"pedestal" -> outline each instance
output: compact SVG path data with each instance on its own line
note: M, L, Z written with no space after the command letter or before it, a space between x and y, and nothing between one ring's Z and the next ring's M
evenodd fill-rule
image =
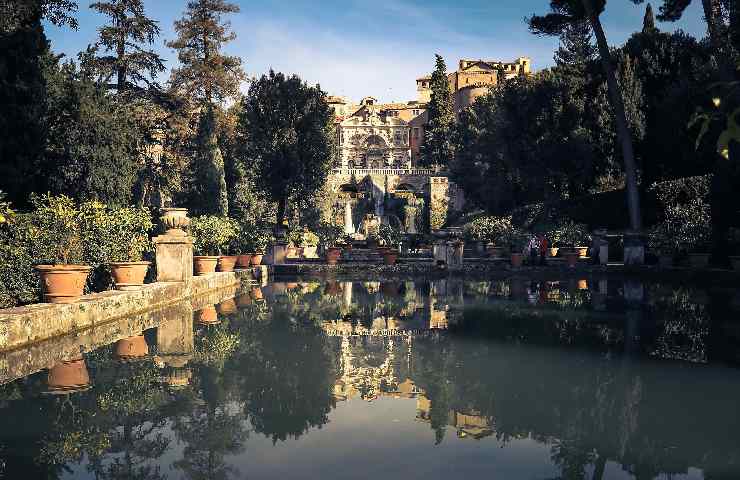
M156 257L157 282L179 282L189 280L193 275L193 242L191 237L186 235L162 235L154 238L153 242L155 247Z
M287 257L287 251L288 243L276 243L271 246L271 265L280 265L285 264L285 260Z

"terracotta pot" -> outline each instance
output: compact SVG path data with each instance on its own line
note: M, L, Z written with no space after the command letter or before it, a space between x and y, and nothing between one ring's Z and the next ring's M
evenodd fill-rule
M150 262L141 261L143 262L116 262L110 264L112 276L117 290L135 290L140 288L144 283Z
M160 221L165 230L165 235L178 235L183 236L187 234L183 229L190 225L190 220L187 216L187 209L183 208L162 208L161 211Z
M219 256L217 265L218 267L218 271L223 272L233 272L237 262L238 256Z
M486 245L486 251L489 257L494 258L500 258L503 254L503 248L501 247L496 246L492 243L490 243Z
M132 360L144 358L149 354L149 349L144 336L140 335L124 339L122 339L116 342L115 355L119 360Z
M45 301L49 303L75 303L83 294L87 277L92 268L84 265L38 265L35 268L40 274Z
M398 258L398 253L395 251L391 250L387 250L382 253L384 264L387 265L395 265Z
M55 366L48 371L47 381L48 389L48 393L55 394L66 394L85 390L90 387L90 380L84 359L81 357L73 360L63 362Z
M512 267L519 268L523 265L524 255L521 253L512 253L511 256L511 263Z
M327 264L332 265L336 265L341 255L341 250L336 247L331 247L327 249L326 256L326 260Z
M690 253L689 256L689 263L692 268L704 268L708 267L709 263L710 255L709 253Z
M588 284L587 280L583 279L584 280L578 280L577 285L577 289L580 290L588 290Z
M296 258L297 254L297 248L293 246L288 246L286 250L286 257L291 258Z
M204 308L198 312L198 323L202 325L213 325L219 323L217 311L215 305L211 305Z
M580 259L581 258L586 258L588 254L588 247L578 246L574 248Z
M258 266L262 264L263 256L264 255L260 253L256 253L252 255L251 260L251 265L254 266Z
M226 299L217 305L217 312L223 315L229 315L235 313L237 310L237 304L234 298L230 299Z
M236 298L238 307L242 307L247 306L252 304L252 299L250 295L248 294L243 294Z
M559 248L557 247L552 247L547 249L547 256L551 258L557 257L559 250Z
M740 271L740 256L733 256L729 257L732 268L736 271Z
M262 300L263 298L263 294L261 288L257 287L255 287L251 289L250 294L253 300Z
M250 254L242 254L237 257L237 261L236 265L237 267L248 268L250 267L252 255Z
M216 272L216 269L219 257L217 256L193 256L194 264L194 274L198 276Z
M303 257L307 259L310 259L317 258L317 246L307 246L303 248Z
M566 263L568 267L573 268L577 265L578 260L579 256L579 253L574 251L567 251L569 252L565 253Z

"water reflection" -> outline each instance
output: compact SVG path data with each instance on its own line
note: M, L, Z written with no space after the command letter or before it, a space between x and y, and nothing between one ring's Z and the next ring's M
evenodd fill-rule
M531 279L519 277L503 281L471 282L449 279L429 281L294 281L257 287L193 308L173 308L158 326L0 387L0 478L55 478L222 479L254 476L360 478L382 474L383 469L417 465L424 477L447 478L452 467L460 477L500 474L503 478L648 479L660 477L722 479L740 477L739 419L736 413L740 387L736 293L604 279Z

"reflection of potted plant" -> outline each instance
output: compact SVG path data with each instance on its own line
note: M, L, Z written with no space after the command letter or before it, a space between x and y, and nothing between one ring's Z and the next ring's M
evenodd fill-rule
M64 196L55 197L46 195L41 197L32 196L31 201L35 209L32 215L34 227L37 233L33 248L35 257L45 263L35 267L40 275L46 301L52 303L74 303L83 293L87 277L91 269L88 265L80 265L83 255L83 246L79 212L71 198Z
M117 210L111 214L108 223L108 234L113 241L101 242L101 246L107 249L106 255L110 263L112 277L118 290L131 290L140 288L144 283L150 262L143 260L145 254L153 250L149 235L154 226L151 220L151 213L146 208L138 209L123 208Z
M194 269L196 275L203 275L215 272L222 251L238 233L238 226L234 220L225 217L211 216L208 215L204 216L196 217L191 220L190 230L193 240L194 251L199 255L194 256ZM232 257L235 264L236 258L237 257Z

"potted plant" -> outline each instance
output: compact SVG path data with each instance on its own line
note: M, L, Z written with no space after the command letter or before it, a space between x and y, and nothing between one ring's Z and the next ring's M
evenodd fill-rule
M117 290L132 290L139 289L144 283L151 262L144 260L144 255L153 251L152 244L149 235L154 226L149 210L145 208L122 208L107 212L109 218L106 223L108 227L107 235L111 241L101 242L101 246L107 250L105 253L109 263L113 280Z
M83 248L79 211L71 198L64 196L31 196L31 202L34 207L32 223L37 234L34 239L32 250L35 257L43 262L34 268L39 272L45 301L52 303L74 303L82 296L88 275L91 270L90 266L82 264Z
M390 225L382 224L378 230L378 239L380 246L379 251L383 258L384 264L389 265L394 265L398 258L399 246L402 238L400 231L393 229Z
M240 234L232 240L230 247L230 252L236 256L236 261L235 268L249 268L251 263L251 259L250 244L246 239L244 227L240 227Z
M508 234L501 236L500 241L506 239L506 243L510 244L510 260L512 268L518 268L522 267L524 259L524 255L523 251L526 244L526 239L523 234L512 227L511 231Z
M193 244L196 255L194 258L194 271L195 275L203 275L215 272L222 250L234 237L237 231L234 221L224 217L206 215L192 218L190 228L191 234L193 238Z
M676 237L672 236L666 229L666 225L664 222L655 226L650 232L648 236L648 246L656 255L658 259L658 265L665 268L673 266L678 248L676 241Z
M254 251L252 255L251 262L251 266L258 266L262 264L264 254L272 238L270 234L265 229L255 229L251 240Z
M233 272L238 260L238 253L231 248L236 246L236 240L239 238L240 230L239 224L233 219L224 218L223 220L222 233L222 250L224 254L220 255L218 260L217 267L218 271L223 272Z
M340 246L344 240L342 227L334 225L326 224L321 226L318 232L321 242L325 248L325 256L327 264L332 265L336 265L341 255L342 250Z
M307 229L305 227L303 233L301 240L301 246L303 250L302 254L303 258L317 258L317 250L319 243L319 236Z

